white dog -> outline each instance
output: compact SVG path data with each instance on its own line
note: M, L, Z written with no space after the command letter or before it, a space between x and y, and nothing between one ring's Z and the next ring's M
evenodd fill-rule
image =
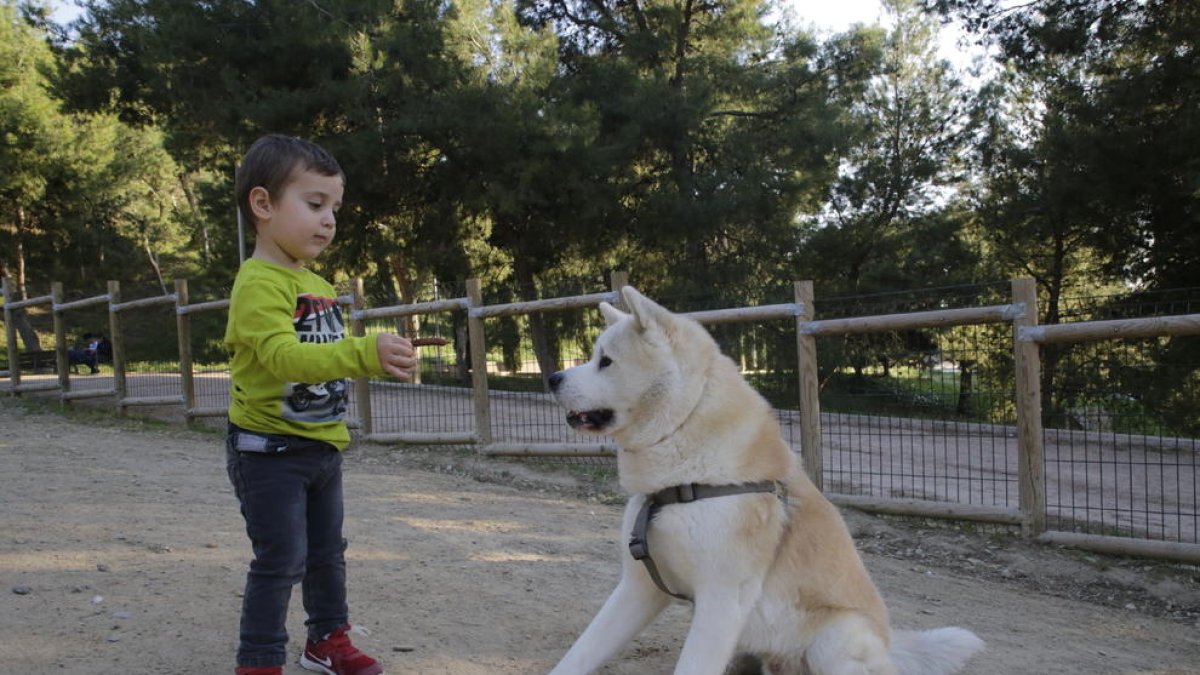
M581 675L593 672L618 653L677 596L694 603L692 623L674 672L678 675L720 675L737 654L753 655L769 675L947 675L958 671L984 643L971 632L957 627L920 632L892 631L884 603L860 559L840 514L809 480L783 438L770 406L750 387L701 324L668 311L627 286L622 295L632 314L626 314L605 303L599 306L609 326L598 339L590 362L552 375L550 385L573 427L612 436L619 444L618 465L621 486L631 495L623 519L623 536L632 538L627 552L622 540L622 577L595 618L550 675Z

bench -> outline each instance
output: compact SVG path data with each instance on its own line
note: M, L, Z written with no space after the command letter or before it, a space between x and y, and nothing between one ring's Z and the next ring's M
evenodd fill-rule
M36 351L24 351L18 353L18 363L21 371L34 373L45 372L52 373L56 372L56 352L52 350L38 350Z

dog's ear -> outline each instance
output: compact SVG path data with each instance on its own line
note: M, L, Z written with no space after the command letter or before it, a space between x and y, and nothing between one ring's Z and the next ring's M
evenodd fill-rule
M626 286L621 289L624 301L634 318L639 332L643 332L652 327L663 325L670 312L645 296L631 286Z
M607 302L600 302L599 307L601 313L605 320L607 325L612 326L629 315L617 309Z

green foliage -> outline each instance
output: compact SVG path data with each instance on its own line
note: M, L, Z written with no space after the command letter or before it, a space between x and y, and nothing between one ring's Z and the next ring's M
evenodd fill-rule
M187 238L180 216L176 165L164 149L161 132L127 127L110 114L69 114L61 111L61 102L50 85L57 66L41 26L19 19L13 1L0 5L0 41L8 51L0 78L0 126L9 142L0 147L0 261L22 288L31 280L43 285L53 278L69 286L100 285L106 278L156 282L161 289L170 273L188 269L191 257L183 246ZM32 270L34 279L25 278Z
M1066 289L1200 285L1200 168L1197 163L1200 5L1166 0L1052 0L1008 6L993 0L886 0L890 27L864 26L820 40L783 22L771 25L763 0L616 3L561 0L384 0L260 1L88 0L83 18L67 32L49 23L43 3L0 0L0 271L18 277L20 289L57 280L90 296L110 277L154 295L184 276L214 299L227 290L239 261L231 199L233 170L243 149L263 132L284 132L315 139L337 155L349 179L337 245L313 267L335 281L363 275L372 305L411 301L426 287L476 277L503 302L605 288L609 270L625 269L640 287L677 305L729 306L790 300L790 281L815 278L819 297L955 285L1028 274L1039 281L1043 321L1058 322ZM498 322L499 359L511 366L533 349L543 371L560 366L571 347L589 343L592 328L569 313ZM979 336L954 330L882 336L835 348L855 377L912 366L905 350L958 350ZM994 47L999 61L976 90L936 54L939 14L960 18ZM785 329L720 335L723 346L754 370L790 370L795 348ZM196 331L200 361L222 361L219 318ZM1001 377L1012 366L1004 357L967 358L976 378ZM1146 407L1185 409L1190 398L1165 396ZM1055 350L1048 350L1045 386L1061 378ZM1160 373L1186 389L1192 367Z
M872 48L880 63L863 90L851 94L851 110L844 123L850 135L824 209L809 220L809 230L802 235L800 259L826 284L826 292L860 293L922 284L922 280L936 280L940 284L971 281L977 255L961 236L965 214L953 204L954 192L964 180L966 169L960 157L972 134L974 122L968 102L972 92L958 81L949 64L937 55L938 24L936 18L923 14L912 0L890 0L884 4L896 23L887 33L875 27L860 29L858 39Z
M1011 241L998 242L1008 270L1024 268L1052 286L1054 276L1124 280L1159 288L1200 284L1200 262L1178 252L1195 249L1200 235L1200 174L1192 149L1200 142L1200 108L1195 103L1200 86L1200 5L1194 2L1119 0L1050 0L1005 8L995 0L932 0L925 3L957 17L997 47L1005 69L998 84L991 123L995 129L978 147L991 184L981 225L991 233L1012 230Z

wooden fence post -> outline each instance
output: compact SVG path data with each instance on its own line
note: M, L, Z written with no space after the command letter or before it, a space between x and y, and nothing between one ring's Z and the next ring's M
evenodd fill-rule
M176 298L177 333L180 359L179 367L184 398L184 413L186 422L190 425L194 419L192 412L196 406L196 401L193 370L190 315L184 309L189 303L188 283L186 279L176 279L174 282Z
M355 379L356 399L361 434L367 438L371 437L373 433L373 412L369 377L360 377ZM356 337L364 337L366 333L366 322L360 318L353 318L354 313L365 308L364 280L359 276L352 281L352 317L350 322L351 334Z
M621 289L629 284L628 272L624 271L613 271L610 276L610 281L611 289L617 293L616 302L612 303L613 306L624 311L628 311L628 308L625 307L623 298L621 294Z
M114 389L119 416L125 416L124 401L127 397L125 354L119 314L115 307L120 303L120 282L115 280L109 280L107 284L109 299L109 308L110 340L112 344L112 364L114 372Z
M487 368L487 349L483 318L474 314L475 310L484 305L480 279L467 279L466 286L468 301L467 312L468 336L470 351L476 433L480 449L486 449L493 441L491 423Z
M53 330L55 334L55 342L56 362L60 392L70 392L70 367L68 355L68 347L64 320L61 312L57 308L64 300L63 283L53 281L51 285Z
M14 301L12 290L13 286L11 278L5 277L3 281L3 288L4 308L3 313L5 326L9 367L9 375L11 383L11 395L18 395L21 376L20 370L19 351L17 344L17 335L13 319L13 313L10 306Z
M798 358L799 410L801 435L801 451L805 466L810 478L818 489L823 489L823 462L820 414L818 365L815 336L804 332L804 325L815 318L813 281L807 280L794 283L794 299L801 307L801 313L796 319Z
M1034 538L1046 530L1045 475L1040 377L1041 364L1039 343L1020 340L1020 328L1036 326L1038 322L1036 288L1035 281L1029 277L1011 281L1013 304L1023 309L1013 321L1013 334L1018 440L1018 484L1020 509L1023 517L1023 534Z

